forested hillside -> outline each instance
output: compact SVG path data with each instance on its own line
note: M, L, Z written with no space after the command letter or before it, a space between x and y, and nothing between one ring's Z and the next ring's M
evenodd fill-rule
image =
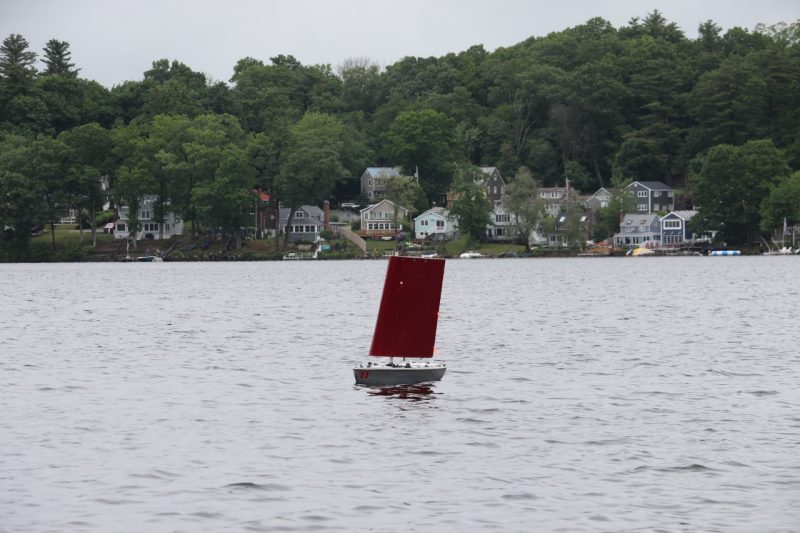
M228 82L214 82L178 60L157 59L142 78L108 88L80 76L80 58L71 59L68 43L51 40L40 54L33 51L23 36L12 34L3 41L0 58L0 223L15 231L22 247L26 227L48 221L67 205L88 210L97 203L97 176L109 174L121 200L134 204L142 193L157 194L197 226L237 229L246 215L249 191L259 187L289 205L356 198L359 177L366 166L401 165L410 176L418 171L424 190L432 199L448 190L460 165L497 166L509 182L525 166L541 186L569 182L584 193L634 180L661 180L682 192L679 203L684 208L700 202L705 226L744 242L786 216L800 223L800 34L800 23L722 31L712 20L700 24L698 38L691 38L655 11L618 29L599 17L585 24L490 52L479 45L441 57L407 57L383 69L366 58L347 59L339 66L301 64L291 56L239 59ZM772 205L767 205L776 187L784 187Z

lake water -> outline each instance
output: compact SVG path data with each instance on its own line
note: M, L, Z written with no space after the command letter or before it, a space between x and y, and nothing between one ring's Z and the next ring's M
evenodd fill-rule
M355 387L350 366L368 351L386 266L382 261L230 263L165 263L0 265L0 532L204 531L800 531L800 282L799 257L671 257L655 258L452 260L446 266L437 348L449 370L436 386L379 390Z

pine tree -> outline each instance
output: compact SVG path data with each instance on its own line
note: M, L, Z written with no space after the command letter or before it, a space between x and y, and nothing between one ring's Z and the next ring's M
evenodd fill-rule
M75 64L70 62L71 57L70 46L68 42L51 39L47 43L44 49L44 57L43 62L47 65L43 74L73 77L77 77L78 69L74 69Z
M35 52L28 50L29 44L25 38L18 34L12 34L5 38L0 46L0 89L2 89L2 100L6 101L18 95L28 94L36 75L36 70L33 65L37 57Z

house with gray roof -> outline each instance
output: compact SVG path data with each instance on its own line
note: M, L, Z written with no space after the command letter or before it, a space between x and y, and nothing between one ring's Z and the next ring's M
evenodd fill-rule
M625 215L620 223L620 232L613 236L613 246L626 247L648 243L660 245L661 241L661 230L660 217L656 214L650 214L630 213Z
M517 234L517 228L512 214L507 210L503 204L497 204L494 208L490 215L490 222L486 228L486 239L493 242L508 242L513 240Z
M324 211L317 206L305 205L294 210L294 215L289 226L289 221L291 209L282 207L279 210L279 225L282 235L288 233L290 241L304 241L315 242L319 239L321 231L324 230Z
M505 183L499 171L496 167L479 167L485 177L479 184L484 190L488 199L493 207L497 206L501 203L505 188Z
M385 197L386 189L388 183L391 179L402 176L402 169L399 167L368 167L361 176L361 194L371 200L380 200Z
M674 208L674 189L659 181L635 181L624 187L623 191L633 196L636 201L635 205L637 213L646 214L672 211Z
M158 205L158 195L144 195L139 200L137 216L138 223L135 234L136 240L150 239L155 240L162 238L167 239L173 236L183 234L183 223L180 217L175 212L171 210L169 202L166 202L166 210L161 221L156 215ZM123 205L118 208L118 218L114 232L115 239L127 239L133 235L133 228L130 222L130 206Z
M692 231L688 228L688 223L698 212L694 210L680 210L671 212L664 216L660 221L662 237L661 241L663 245L678 245L687 241L694 240L695 236Z
M404 229L403 223L408 217L409 213L408 209L387 199L383 199L378 203L368 206L360 211L361 227L357 234L363 238L386 238L395 236Z
M433 240L439 241L452 239L457 232L458 228L457 221L452 217L447 209L436 205L414 218L415 237L418 239Z
M617 189L609 187L609 188L602 187L584 201L585 205L594 212L600 209L608 206L611 199Z

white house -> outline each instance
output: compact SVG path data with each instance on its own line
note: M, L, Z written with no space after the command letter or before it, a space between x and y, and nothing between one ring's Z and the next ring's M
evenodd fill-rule
M543 201L545 212L551 216L556 216L563 210L563 206L569 197L570 191L569 187L540 187L538 191L539 198Z
M172 211L165 212L163 225L155 220L155 209L158 197L154 195L146 195L141 198L139 203L138 220L139 228L136 236L136 240L151 239L157 240L163 236L164 239L183 234L183 220ZM120 206L118 214L119 214L114 233L115 239L126 239L131 237L129 220L130 206Z
M506 210L502 204L497 204L490 215L491 219L490 223L486 228L486 236L489 241L509 241L513 239L516 234L516 227L513 219L513 215Z
M417 239L444 240L450 239L454 237L458 228L456 220L450 216L449 210L438 206L430 209L417 216L414 220L415 235Z

